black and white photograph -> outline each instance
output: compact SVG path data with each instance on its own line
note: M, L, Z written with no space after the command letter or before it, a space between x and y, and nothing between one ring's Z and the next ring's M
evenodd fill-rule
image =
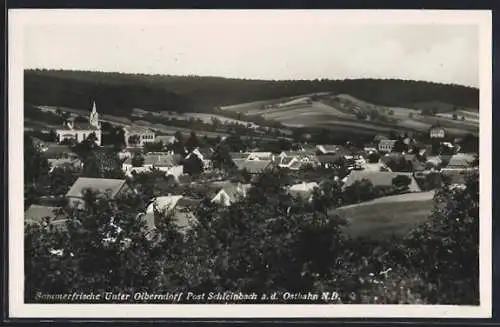
M9 11L9 270L10 314L15 317L203 317L436 317L491 317L491 12L459 10L106 10L22 9Z

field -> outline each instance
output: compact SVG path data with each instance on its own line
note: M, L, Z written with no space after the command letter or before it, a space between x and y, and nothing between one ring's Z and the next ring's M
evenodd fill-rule
M351 128L351 132L366 134L386 133L392 130L409 130L421 132L425 132L438 121L450 134L461 135L470 132L478 132L478 124L473 121L467 121L453 120L445 114L441 117L423 117L417 114L421 111L415 108L391 107L376 105L356 98L348 94L341 94L333 95L324 92L315 99L303 95L299 97L255 102L238 105L222 107L223 110L233 111L249 115L259 115L269 120L274 120L290 127L324 127L341 132ZM387 116L392 122L377 122L363 121L356 118L355 113L359 111L369 112L376 109L380 114ZM441 113L455 107L439 102L428 102L416 104L422 107L431 107L438 106ZM471 117L475 117L473 111L466 111ZM310 103L305 103L308 99Z
M354 237L380 238L389 236L393 234L400 235L407 233L415 226L427 220L432 211L433 205L433 199L434 191L429 192L413 193L386 197L377 199L367 202L340 208L333 212L348 220L349 224L345 228L345 232Z

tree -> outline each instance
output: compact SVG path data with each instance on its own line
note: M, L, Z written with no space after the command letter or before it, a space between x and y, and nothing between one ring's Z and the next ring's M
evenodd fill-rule
M430 301L434 303L453 304L479 304L479 182L478 175L474 175L469 178L464 189L445 187L437 192L435 198L435 209L429 221L415 229L405 240L404 244L406 256L408 263L433 286L429 295Z
M149 142L145 143L143 148L145 153L152 152L162 152L164 149L164 145L162 141L158 141L160 142Z
M140 138L139 135L133 134L128 137L128 144L133 146L137 146L140 142Z
M235 169L236 168L234 163L230 155L230 150L228 145L224 143L217 145L213 154L212 161L215 168L222 169L227 171L231 171Z
M199 147L199 142L197 138L196 133L193 131L192 131L189 138L186 141L185 146L189 154L191 152L198 147Z
M379 153L375 152L368 154L368 162L371 163L378 163L381 157Z
M370 200L374 198L374 187L371 181L367 180L368 179L364 179L360 181L356 181L352 184L346 187L345 187L344 191L342 195L344 203L349 204L357 203L366 201Z
M143 155L139 153L136 153L132 158L132 166L135 167L142 167L144 163L144 159L145 160Z
M411 178L405 175L398 175L392 179L392 184L396 189L401 190L407 190L411 182Z
M204 165L202 160L197 156L193 154L183 161L183 168L185 173L192 175L198 175L202 173L204 169Z

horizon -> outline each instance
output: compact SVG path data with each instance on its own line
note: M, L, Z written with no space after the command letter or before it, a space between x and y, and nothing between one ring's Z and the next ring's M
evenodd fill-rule
M336 79L328 78L304 79L263 79L234 77L230 77L207 75L198 75L194 74L188 75L159 74L151 73L132 73L116 71L101 71L91 70L69 69L39 68L25 68L24 72L30 71L53 72L68 72L91 73L111 74L143 76L156 76L182 78L209 78L233 80L244 81L254 81L277 82L297 82L302 81L307 82L311 82L316 80L321 81L338 81L361 80L372 80L383 81L385 80L402 81L443 85L455 86L479 90L479 87L455 83L449 83L437 82L426 80L421 80L397 78L373 78L369 77L355 78L334 78Z
M23 60L25 68L120 72L134 74L148 74L178 76L204 76L254 80L381 79L417 80L479 88L479 32L478 21L456 12L401 12L385 11L365 13L324 10L269 11L265 10L188 10L124 11L114 10L26 11L14 13L24 23L23 30L24 42Z

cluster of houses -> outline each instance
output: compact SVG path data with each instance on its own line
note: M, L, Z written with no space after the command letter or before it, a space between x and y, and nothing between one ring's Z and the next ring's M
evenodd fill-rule
M336 177L342 181L344 188L362 180L370 180L374 186L391 186L395 177L402 175L408 176L410 182L408 186L408 192L419 192L418 179L431 172L447 173L460 176L465 172L477 168L476 154L454 153L445 158L441 156L424 156L425 147L416 153L410 150L402 152L395 152L395 144L400 141L407 145L415 145L415 140L409 137L395 140L382 136L377 136L372 143L361 149L343 145L302 145L295 150L276 153L256 151L240 152L231 152L230 156L237 170L244 171L253 176L258 175L271 168L298 171L308 168L334 169L342 167L347 168L347 174ZM127 129L126 140L135 135L131 149L121 152L122 170L131 179L135 173L146 173L155 169L178 179L185 174L182 161L195 156L203 163L204 172L214 170L212 159L214 150L210 148L196 148L184 156L170 152L156 152L144 153L141 165L133 165L133 148L141 147L148 141L161 141L166 144L177 142L174 136L158 136L146 129ZM167 211L173 215L175 223L182 229L188 226L190 221L195 219L192 208L198 204L202 199L182 194L166 194L154 198L138 217L144 220L150 230L154 230L157 223L154 210ZM113 198L136 192L126 179L110 179L79 177L64 197L71 206L78 208L85 207L84 191L90 189ZM209 182L207 196L213 202L225 206L229 206L248 193L252 185L228 180L218 180ZM87 127L79 127L69 124L66 128L55 131L60 142L67 137L82 141L91 132L96 133L96 142L100 144L102 136L97 112L94 103ZM40 143L43 154L47 157L52 168L62 166L80 167L81 163L68 146L60 144L45 145ZM31 205L25 213L25 221L31 223L40 223L46 216L61 224L66 219L61 209L39 205ZM318 182L303 180L298 183L288 186L288 192L309 200L315 188L319 186ZM393 171L388 164L391 160L403 159L413 165L409 171ZM429 130L430 139L443 139L446 131L437 125ZM376 153L380 158L374 162L368 158Z

